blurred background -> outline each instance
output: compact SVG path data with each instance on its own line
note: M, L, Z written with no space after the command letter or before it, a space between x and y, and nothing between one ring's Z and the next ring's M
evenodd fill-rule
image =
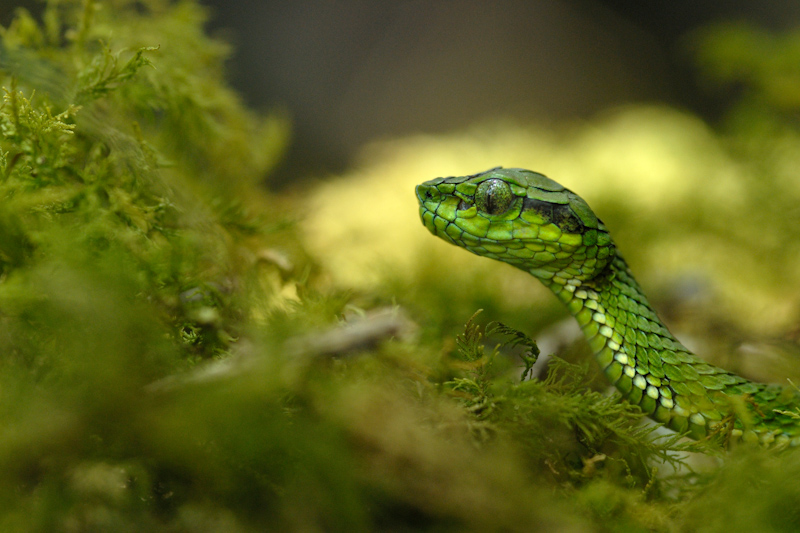
M208 29L233 44L228 77L249 105L267 111L281 110L291 121L293 133L289 150L271 182L284 183L300 176L343 171L363 144L376 139L408 134L448 132L489 118L508 117L521 121L544 122L586 118L607 107L628 102L665 102L713 120L726 105L725 95L700 89L689 50L692 30L720 20L747 21L766 30L781 31L800 23L800 3L791 0L747 1L680 0L641 2L630 0L458 1L428 2L416 0L378 2L367 0L330 1L202 0L212 10ZM36 12L43 4L35 0L4 2L0 2L0 24L7 24L18 5Z
M458 1L433 2L417 1L377 2L368 0L279 2L259 0L203 0L212 9L211 30L223 34L234 46L229 77L250 105L263 109L281 107L291 117L294 133L289 152L275 179L284 181L301 174L343 171L361 146L374 139L408 134L449 132L489 118L510 117L519 121L553 121L590 117L599 110L626 102L667 102L714 120L725 105L724 97L700 89L689 50L691 31L717 20L745 20L768 30L786 30L800 22L800 3L791 0L749 1L678 0L643 2L630 0Z

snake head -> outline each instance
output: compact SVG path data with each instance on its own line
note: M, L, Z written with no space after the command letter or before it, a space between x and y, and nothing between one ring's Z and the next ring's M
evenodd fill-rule
M503 261L528 272L541 279L563 284L571 280L589 281L602 272L615 255L615 247L605 227L582 198L544 175L522 169L504 169L499 167L470 176L437 178L418 185L416 191L423 223L434 235L479 255Z

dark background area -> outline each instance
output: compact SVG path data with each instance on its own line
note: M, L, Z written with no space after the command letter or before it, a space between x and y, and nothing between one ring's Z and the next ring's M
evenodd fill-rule
M291 118L293 133L290 149L274 179L286 183L295 177L341 171L367 141L396 135L445 132L494 117L543 122L585 118L607 107L632 102L664 102L693 111L713 122L724 100L700 89L692 69L690 37L692 30L715 21L745 21L770 30L792 29L800 22L800 3L795 0L764 1L666 0L646 2L631 0L546 0L530 2L516 0L402 1L347 0L281 1L249 0L202 0L211 9L210 31L234 44L234 53L229 63L230 79L249 105L265 111L281 109ZM0 10L0 22L7 23L15 5L37 10L41 2L15 2Z

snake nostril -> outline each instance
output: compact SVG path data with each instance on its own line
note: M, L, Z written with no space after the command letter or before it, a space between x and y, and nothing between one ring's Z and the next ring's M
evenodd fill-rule
M435 187L431 187L422 185L417 185L416 192L417 196L420 201L437 201L440 195L438 191Z

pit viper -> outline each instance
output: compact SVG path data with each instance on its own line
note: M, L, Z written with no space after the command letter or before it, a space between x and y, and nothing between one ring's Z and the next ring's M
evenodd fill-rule
M475 254L504 262L534 275L556 295L578 322L606 377L626 399L654 420L695 439L719 434L726 442L743 440L777 447L800 446L800 395L795 387L755 382L707 363L686 348L665 326L647 299L604 225L581 197L542 174L523 169L499 167L473 175L432 179L415 187L423 224L435 235Z

